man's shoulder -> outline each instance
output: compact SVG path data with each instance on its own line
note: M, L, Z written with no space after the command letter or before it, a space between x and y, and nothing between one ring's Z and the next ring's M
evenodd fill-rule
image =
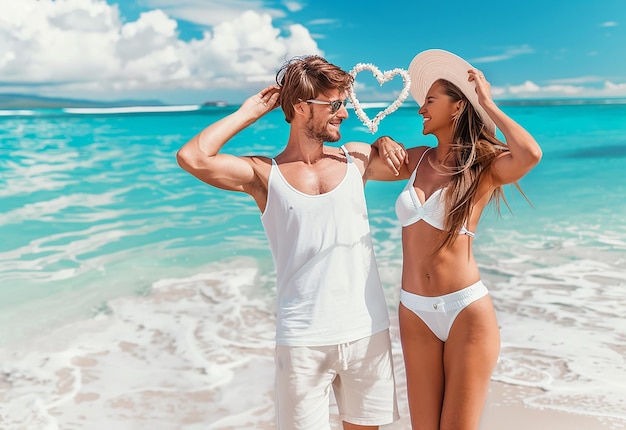
M353 159L358 160L366 165L369 164L371 153L372 155L372 146L368 143L356 141L350 141L352 142L345 143L344 146Z
M271 157L260 155L244 155L246 156L241 156L241 158L247 161L252 165L262 167L271 166L273 157Z
M352 151L357 151L361 152L370 150L371 146L370 144L363 142L355 141L351 141L344 144L343 145L349 152Z
M261 179L263 183L267 184L267 178L271 170L272 162L272 158L267 156L257 155L244 155L238 157L248 163L253 171L254 171L257 178Z

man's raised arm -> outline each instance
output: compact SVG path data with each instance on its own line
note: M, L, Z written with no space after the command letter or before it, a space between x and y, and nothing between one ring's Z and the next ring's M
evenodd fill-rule
M220 188L233 191L244 191L244 186L254 180L255 174L251 164L248 158L219 153L223 146L236 134L276 107L279 95L279 87L272 85L264 89L246 100L238 110L207 127L181 147L177 154L178 164L185 170L205 183Z

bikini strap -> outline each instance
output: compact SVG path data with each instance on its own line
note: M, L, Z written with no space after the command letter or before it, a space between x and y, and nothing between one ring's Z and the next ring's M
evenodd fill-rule
M421 163L422 160L426 154L432 147L429 147L423 152L416 166L415 170L416 172L418 168Z

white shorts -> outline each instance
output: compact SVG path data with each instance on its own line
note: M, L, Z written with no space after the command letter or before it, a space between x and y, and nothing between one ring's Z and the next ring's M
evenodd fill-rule
M391 423L399 418L396 395L391 344L388 329L372 336L344 344L316 347L292 347L277 345L276 350L276 417L278 430L330 430L330 389L333 389L342 421L358 425L377 426Z

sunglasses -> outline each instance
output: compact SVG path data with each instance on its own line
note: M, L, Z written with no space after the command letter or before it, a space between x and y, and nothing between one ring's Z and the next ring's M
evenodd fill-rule
M324 101L313 99L308 99L310 100L306 100L306 103L318 104L323 105L330 105L331 109L331 113L336 113L342 106L346 106L348 99L344 100Z

